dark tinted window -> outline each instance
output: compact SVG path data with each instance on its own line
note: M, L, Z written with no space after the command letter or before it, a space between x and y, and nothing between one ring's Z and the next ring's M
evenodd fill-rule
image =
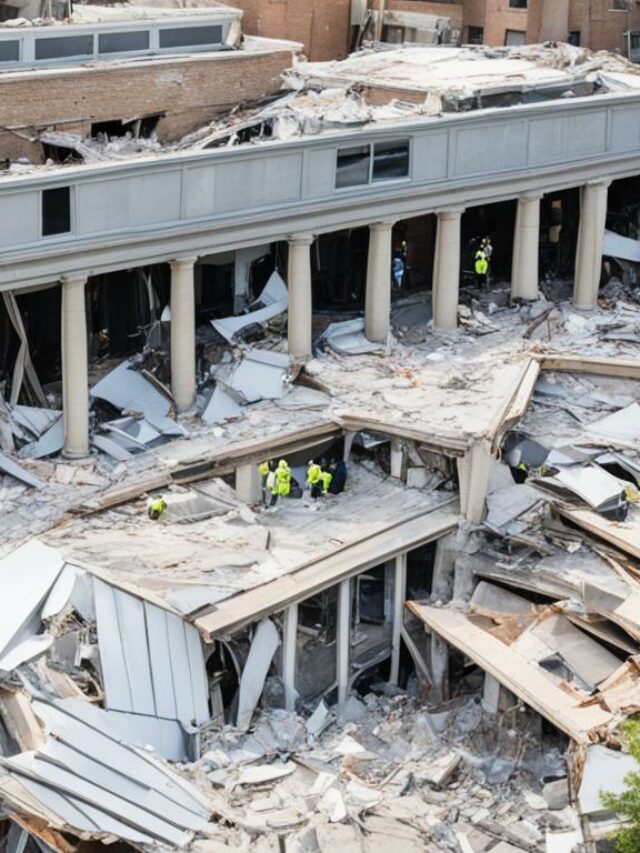
M159 34L160 41L159 42L160 48L191 47L195 46L216 45L220 44L222 40L222 26L203 26L201 27L187 27L161 30Z
M0 41L0 62L17 62L19 59L19 41L15 40L9 41Z
M146 31L132 31L130 32L122 32L104 33L99 35L99 53L104 54L131 51L147 50L149 47L149 33Z
M389 180L407 177L409 173L409 142L405 140L380 143L374 144L373 181Z
M362 145L338 150L337 159L336 184L336 188L366 184L369 182L370 160L370 145Z
M42 191L42 235L47 236L71 232L70 187L62 187Z
M90 34L61 37L53 37L37 39L35 45L35 56L36 60L42 60L91 55L93 54L93 36Z

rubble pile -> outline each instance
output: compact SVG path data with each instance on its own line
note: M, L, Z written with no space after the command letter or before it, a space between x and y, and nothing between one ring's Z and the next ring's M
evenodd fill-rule
M224 793L234 820L246 833L283 833L286 851L346 849L356 851L375 851L387 836L407 852L428 849L486 851L502 841L515 850L543 850L547 833L573 833L576 819L569 806L565 764L553 738L542 738L532 715L519 711L497 721L484 715L478 695L459 698L433 708L383 683L377 692L361 698L351 697L343 710L329 710L322 702L307 721L281 710L263 711L250 734L242 736L227 728L210 740L201 760L194 765L192 772L209 780L215 791ZM242 837L233 836L233 844L242 844Z

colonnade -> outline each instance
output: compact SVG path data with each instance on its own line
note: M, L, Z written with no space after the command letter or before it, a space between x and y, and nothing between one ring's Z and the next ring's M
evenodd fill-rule
M87 330L85 304L85 286L89 275L75 274L61 276L62 298L61 330L65 456L79 458L89 453ZM196 393L194 269L197 257L182 257L171 260L171 386L178 414L188 411L194 403ZM596 304L600 274L609 180L597 180L581 188L581 213L575 265L574 305L586 310ZM432 292L434 330L456 329L459 296L462 207L438 209ZM289 235L288 275L287 280L289 291L288 331L289 352L294 359L305 360L312 355L312 319L311 252L314 236L308 233ZM392 241L393 220L383 220L370 225L365 305L365 332L370 341L387 342L390 328ZM536 300L538 291L538 261L541 193L529 193L518 198L513 247L512 299Z

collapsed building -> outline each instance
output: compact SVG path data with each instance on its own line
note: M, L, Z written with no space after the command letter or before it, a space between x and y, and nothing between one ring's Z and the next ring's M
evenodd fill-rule
M602 806L600 789L620 791L633 761L623 748L620 725L638 710L639 407L637 266L638 74L626 61L561 45L516 49L408 48L362 52L341 63L296 63L285 72L284 88L190 128L186 135L142 146L135 136L29 126L65 155L12 154L0 179L1 249L0 548L0 831L7 850L81 851L116 842L123 849L374 851L393 840L398 850L599 850L619 820ZM350 473L345 492L313 500L301 489L272 508L262 505L259 463L286 458L302 487L308 459L345 459ZM468 280L478 234L492 236L494 281L482 292ZM65 56L65 72L79 79L98 59ZM392 300L390 265L400 252L407 276ZM160 522L147 517L147 500L161 494L168 503ZM21 53L28 68L3 74L49 75ZM140 63L175 61L155 53Z

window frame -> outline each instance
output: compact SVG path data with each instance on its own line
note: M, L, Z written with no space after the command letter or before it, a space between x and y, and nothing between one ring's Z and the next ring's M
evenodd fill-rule
M66 184L63 184L44 188L39 191L40 227L40 239L45 240L60 239L74 234L75 218L75 195L73 186ZM69 226L68 230L54 232L45 234L44 223L45 225L44 206L44 201L45 193L59 190L67 190L69 205Z
M383 184L394 184L411 181L413 148L411 136L392 139L382 139L358 144L355 140L352 145L342 145L337 148L334 164L334 192L342 192L360 188L369 188ZM407 174L401 177L389 178L374 178L375 146L379 144L389 144L407 144ZM347 151L360 147L369 147L368 178L366 182L338 186L338 162L340 154Z

